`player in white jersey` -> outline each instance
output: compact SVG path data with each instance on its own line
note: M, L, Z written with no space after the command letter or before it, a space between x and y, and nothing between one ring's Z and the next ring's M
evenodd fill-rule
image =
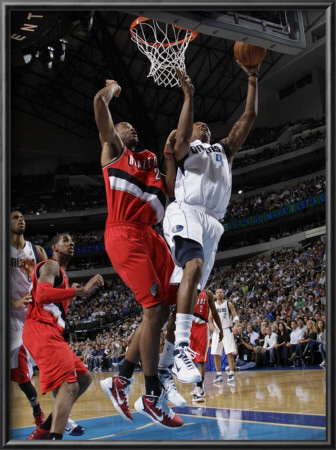
M213 383L223 382L223 377L221 371L221 357L223 353L223 349L227 357L230 370L227 381L230 382L234 382L234 355L236 351L234 335L232 329L234 323L235 327L239 320L234 307L231 302L224 299L224 295L222 289L217 289L215 293L216 301L215 306L221 321L223 332L223 339L219 341L219 330L217 324L209 314L209 322L212 333L212 340L211 353L214 357L214 361L216 370L216 376Z
M11 212L10 260L11 270L11 297L10 320L10 356L11 380L17 383L28 399L33 409L34 420L37 427L41 426L45 420L44 414L40 407L35 387L31 382L34 361L22 342L22 331L26 318L29 304L31 297L30 293L32 286L32 282L29 276L27 276L22 268L26 260L33 260L35 264L40 261L47 259L47 254L43 248L24 239L25 225L25 221L23 216L18 210ZM66 433L75 436L82 435L85 429L69 418L66 427Z
M209 126L201 122L194 123L193 104L194 89L189 77L176 69L184 95L184 100L177 128L174 154L178 168L175 189L176 200L168 206L163 223L165 237L170 247L174 261L177 267L171 278L171 283L180 283L177 297L175 343L173 372L180 380L189 378L190 382L198 382L201 376L193 364L189 349L191 328L194 308L198 293L203 289L212 270L219 241L224 230L219 220L224 217L231 193L232 179L231 168L234 157L245 140L257 115L258 92L257 88L259 65L249 69L237 62L247 75L248 85L245 109L227 136L211 146Z
M17 383L28 399L33 409L34 421L37 426L41 425L45 419L44 414L37 399L37 393L35 388L31 382L31 378L33 374L33 360L24 346L22 340L22 330L26 319L28 308L28 304L31 298L30 292L32 285L31 280L21 268L22 262L26 259L33 260L35 263L48 258L43 248L25 240L23 234L25 230L25 222L21 213L14 210L11 214L11 240L10 253L11 275L11 297L10 320L10 356L11 380Z

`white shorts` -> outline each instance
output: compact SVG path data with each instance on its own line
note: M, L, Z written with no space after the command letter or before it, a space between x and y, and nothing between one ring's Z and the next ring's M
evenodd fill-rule
M177 236L193 240L202 245L204 253L204 259L203 274L198 288L200 291L204 289L214 264L219 241L224 231L223 227L219 221L200 207L190 205L180 202L175 201L170 204L166 211L163 223L164 236L170 248L173 259L176 265L171 278L171 283L176 284L180 283L182 276L182 269L175 257L175 242L174 237Z
M19 362L19 353L23 344L22 335L25 319L26 321L27 310L20 308L22 309L11 310L10 319L10 368L13 369L18 368ZM35 364L35 362L31 356L27 350L27 364L30 370L32 376L32 369Z
M215 329L212 335L212 339L211 352L212 355L222 355L224 349L225 354L236 353L236 348L235 344L234 335L231 329L230 328L227 328L223 329L223 340L219 342L218 337L219 339L219 334L217 330Z

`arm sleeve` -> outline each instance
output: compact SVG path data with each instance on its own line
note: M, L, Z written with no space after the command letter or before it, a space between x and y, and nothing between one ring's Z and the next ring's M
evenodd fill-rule
M76 296L74 288L66 289L54 288L51 283L47 282L42 282L37 285L35 300L36 302L42 304L48 304L52 303L65 301Z

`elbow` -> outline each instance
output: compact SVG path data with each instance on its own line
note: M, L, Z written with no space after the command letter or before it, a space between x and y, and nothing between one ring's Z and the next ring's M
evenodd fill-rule
M255 120L256 119L258 114L258 111L255 107L255 109L248 111L246 111L245 116L248 122L252 124Z

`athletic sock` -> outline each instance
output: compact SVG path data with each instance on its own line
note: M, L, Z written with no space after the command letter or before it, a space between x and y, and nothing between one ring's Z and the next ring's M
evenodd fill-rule
M189 347L190 343L190 332L192 324L193 319L193 315L190 314L178 313L176 315L176 328L174 333L175 335L175 347L182 343L186 343Z
M199 388L203 389L204 377L202 377L202 381L198 382L197 383L197 387L201 387Z
M145 376L146 394L147 395L151 395L160 396L161 392L161 389L159 379L157 375L153 376Z
M160 357L158 368L160 369L167 368L171 368L174 362L174 344L166 340L164 346L162 353Z
M40 405L38 402L37 405L32 405L33 409L33 413L34 417L39 416L41 414L41 410Z
M133 363L125 359L121 367L118 375L129 379L132 377L136 364Z
M63 439L63 435L58 433L56 433L52 432L54 433L49 433L48 440L61 440Z
M49 431L51 427L52 419L52 414L51 412L43 424L38 427L44 430L48 430Z

